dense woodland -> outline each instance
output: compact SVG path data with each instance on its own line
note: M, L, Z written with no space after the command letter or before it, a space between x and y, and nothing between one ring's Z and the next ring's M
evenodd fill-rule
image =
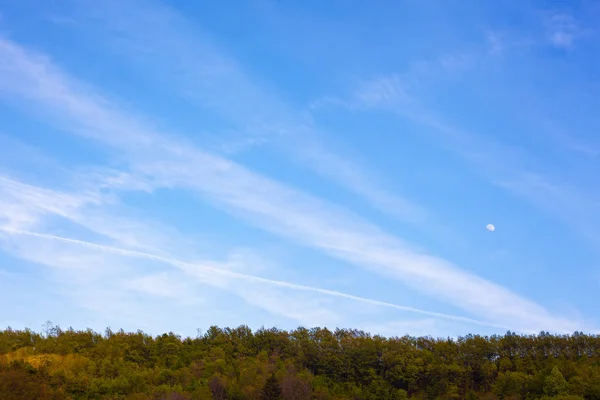
M509 332L502 336L483 337L470 335L456 339L442 339L406 337L387 338L370 335L361 331L299 328L290 332L274 329L263 329L253 332L244 326L233 329L212 328L194 338L183 338L172 333L153 337L142 332L132 333L106 331L103 335L92 331L63 330L48 323L44 333L6 329L0 332L0 399L166 399L173 400L196 399L426 399L579 399L600 400L600 337L580 334L557 336L542 332L538 335L524 336Z

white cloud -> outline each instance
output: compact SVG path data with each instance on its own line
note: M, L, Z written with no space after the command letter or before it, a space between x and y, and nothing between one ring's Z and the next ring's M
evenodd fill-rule
M227 263L221 264L210 261L196 264L182 262L146 253L134 252L121 248L102 245L44 234L0 228L0 247L6 252L22 259L49 267L50 285L54 285L54 292L74 301L79 306L93 313L97 319L122 325L126 320L129 326L134 321L140 322L141 316L148 315L152 308L143 302L168 304L180 308L209 308L218 309L223 307L210 301L210 293L206 289L206 285L222 290L239 297L247 303L276 315L310 325L331 324L340 318L331 308L325 306L324 296L314 296L320 292L313 292L310 298L303 294L295 295L293 285L232 272ZM154 318L165 319L169 314L157 315L160 311L151 312ZM176 268L176 270L163 270L161 264ZM144 294L143 300L135 294Z
M371 81L356 93L356 99L359 104L369 107L379 107L392 105L401 106L413 99L408 94L401 81L400 77L396 76L385 76L383 77L378 77Z
M579 322L553 316L541 306L489 281L463 271L445 260L411 250L402 241L383 232L355 215L326 202L252 172L238 164L208 153L154 131L138 119L118 112L105 100L95 94L89 95L72 79L61 72L46 59L35 55L9 42L3 41L0 48L0 65L18 66L18 68L1 68L0 89L21 99L25 98L39 107L50 110L60 118L56 119L70 128L78 127L72 131L100 141L129 156L131 175L154 187L183 187L193 189L220 206L256 225L292 239L299 243L320 249L333 256L403 282L475 315L488 319L493 323L525 331L548 329L559 331L571 331L579 326Z
M104 322L95 328L101 329L108 325L131 328L131 321L136 321L140 324L136 328L146 329L148 320L139 317L144 315L149 316L154 300L143 303L136 299L131 290L124 290L120 282L129 280L134 277L147 266L133 263L111 253L92 252L84 248L77 249L66 243L60 243L28 237L22 237L0 235L0 244L2 249L15 257L46 267L35 272L35 281L45 288L47 298L38 306L43 307L44 318L55 320L56 316L65 312L48 306L48 300L56 307L71 309L70 320L60 319L69 324L77 325L82 323L81 316L76 312L84 311L84 320L96 319ZM29 293L28 306L33 307L41 301L38 293ZM27 277L26 271L15 270ZM30 318L29 314L24 318Z
M569 15L563 14L555 14L550 17L547 23L549 40L554 46L567 49L572 47L575 40L583 34L582 30L579 26L575 18Z
M185 273L193 276L199 281L234 293L250 304L309 325L330 326L341 318L323 305L323 301L314 295L338 298L373 306L393 309L486 326L494 325L485 322L457 316L417 309L313 287L266 279L238 272L262 270L256 263L264 264L263 260L245 250L234 250L225 262L205 261L186 263L155 254L132 251L131 248L147 250L151 248L160 253L172 242L179 243L178 252L185 253L186 239L167 227L161 226L155 227L141 221L123 220L108 214L109 208L101 207L102 201L96 194L84 191L79 194L59 192L30 185L0 176L0 197L14 200L20 211L15 214L15 207L0 208L0 221L10 216L19 215L29 224L5 224L0 227L0 238L4 239L3 246L4 250L27 260L57 268L68 275L68 280L63 274L61 279L71 285L67 291L70 296L76 296L78 303L104 315L114 313L118 306L120 296L109 295L106 287L97 287L98 282L102 282L115 290L140 291L150 294L187 299L195 298L182 280L177 281L166 271L147 276L147 266L134 270L119 257L139 257L178 267ZM23 229L50 225L44 221L53 216L69 219L130 249L106 246L43 233L31 232ZM33 242L14 239L24 236L39 239ZM304 292L308 294L291 296L289 290ZM55 241L67 243L69 247L51 245ZM86 251L75 251L72 245L83 247ZM103 301L104 296L111 297L111 302ZM126 312L132 315L138 312L133 309ZM110 176L100 181L111 181ZM106 253L118 256L109 258ZM111 196L111 203L117 201Z
M412 223L421 224L432 219L426 210L401 196L389 193L383 189L377 174L350 161L346 155L337 154L324 145L322 132L313 125L310 114L286 105L268 85L255 78L251 78L235 59L225 54L207 32L191 24L173 9L152 1L129 0L116 3L83 2L80 18L93 16L93 26L103 28L102 43L126 55L127 60L149 75L154 83L161 83L172 92L177 93L201 107L212 110L224 116L236 125L243 139L233 141L229 136L221 147L230 152L270 142L279 149L291 154L290 161L296 161L338 185L365 199L374 207L393 216Z
M98 202L96 198L83 194L79 196L74 196L67 194L59 193L37 188L0 176L0 203L3 205L0 208L0 222L4 227L19 228L34 228L38 222L40 216L49 213L58 215L68 219L73 211L87 203L92 202Z
M36 229L44 221L44 217L58 216L82 226L91 231L108 237L126 246L147 250L159 248L166 250L178 248L187 241L170 228L159 224L115 216L107 212L112 208L118 209L120 214L132 216L135 212L121 204L114 194L105 189L113 190L124 185L129 188L139 190L139 186L129 185L130 179L114 179L114 174L108 174L103 178L87 174L77 183L77 192L68 192L47 189L31 185L0 175L0 202L3 206L0 210L0 226L18 229Z
M263 288L260 296L268 296L268 293L264 292L264 287L272 286L276 288L292 290L341 298L369 305L389 308L477 325L506 328L506 326L494 324L449 314L439 313L419 309L347 294L341 292L269 279L233 271L226 265L213 262L195 263L185 262L149 253L130 250L113 246L109 246L55 235L0 227L0 231L13 237L22 236L50 240L95 250L95 252L84 255L88 259L82 260L80 255L74 259L67 253L54 251L51 256L47 257L38 252L30 254L28 249L32 246L21 246L10 251L32 261L44 263L53 266L62 268L65 264L82 268L96 270L101 273L107 272L99 267L100 263L90 261L99 254L106 253L120 256L131 257L161 262L175 267L198 279L203 282L220 288L232 290L254 304L268 305L269 309L285 310L285 307L270 305L262 299L257 299L249 295L255 289L236 285L234 281L239 281L245 284L256 284ZM294 301L298 304L302 304L303 302ZM147 290L152 286L146 286ZM328 311L324 310L323 315Z
M595 203L599 197L599 192L575 186L569 182L561 181L546 172L548 165L531 163L532 156L525 149L508 146L496 141L484 132L478 133L469 132L443 122L427 107L420 103L418 96L404 91L406 86L402 74L386 76L379 76L364 82L348 96L348 100L331 98L328 103L355 109L367 108L375 105L369 101L361 102L364 96L385 99L377 107L415 122L426 128L423 134L429 134L438 145L460 155L476 172L498 186L508 190L548 213L571 228L596 247L600 241L600 233L597 228L600 224L600 212ZM577 141L573 135L563 134L560 141L572 150L589 155L595 155L594 149ZM395 85L410 100L397 103L387 94L395 92L389 86ZM410 82L421 76L408 74L405 79ZM383 87L380 97L372 92ZM543 129L548 129L544 124Z
M0 222L10 217L10 223L0 225L0 237L4 251L30 261L50 266L60 273L60 286L66 286L65 293L77 299L77 303L105 317L109 315L132 316L138 313L137 308L131 305L131 300L124 299L124 293L137 292L175 298L181 303L193 303L197 297L188 286L185 275L175 279L172 273L163 272L148 275L148 264L132 269L130 263L125 263L122 257L130 255L125 251L97 251L103 247L89 246L84 242L61 240L62 246L57 246L53 236L28 235L39 240L32 241L17 240L14 229L30 228L43 226L60 227L62 224L48 223L49 217L56 216L68 219L129 248L145 249L163 253L177 243L177 251L185 253L187 239L165 227L154 227L133 219L124 220L110 215L108 207L98 207L98 197L83 193L78 195L39 188L0 176L0 198L13 201L0 209ZM183 271L184 275L192 274L201 282L229 291L251 304L286 317L308 322L313 314L335 315L332 311L315 312L321 300L314 299L314 307L308 307L305 302L288 293L286 297L288 305L282 300L277 307L246 294L253 289L253 280L245 281L244 285L232 285L231 276L218 273L214 271L260 270L261 266L252 265L261 260L244 249L233 251L225 262L202 261L208 270L197 270ZM262 287L259 293L268 297L276 288ZM97 207L88 207L90 197ZM324 322L321 318L313 321L320 324ZM72 247L75 242L83 250ZM121 302L124 308L118 313ZM66 249L64 243L72 245Z

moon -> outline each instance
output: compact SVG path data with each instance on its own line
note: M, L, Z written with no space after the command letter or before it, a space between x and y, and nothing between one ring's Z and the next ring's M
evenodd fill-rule
M486 227L487 230L492 232L495 231L495 226L492 224L488 224Z

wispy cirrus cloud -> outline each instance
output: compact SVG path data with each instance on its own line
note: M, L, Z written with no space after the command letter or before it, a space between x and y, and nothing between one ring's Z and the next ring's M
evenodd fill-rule
M489 30L486 35L489 47L488 54L495 56L504 56L511 52L540 48L553 47L565 50L571 49L581 40L590 37L594 32L587 24L568 12L562 12L554 10L539 10L534 14L538 17L533 25L521 30L511 27L511 29ZM596 15L597 11L588 9L583 13L589 13L589 15Z
M89 327L102 331L106 326L129 329L143 329L155 334L158 326L165 324L165 319L169 314L165 308L189 311L199 307L214 308L207 284L191 281L186 274L175 271L161 271L160 266L143 261L138 261L112 253L96 251L83 247L34 237L28 237L0 230L0 247L3 252L26 262L21 269L15 269L12 278L3 283L8 285L12 281L26 280L28 289L34 291L37 285L44 289L28 295L27 306L36 308L37 319L31 320L32 315L23 314L24 322L19 326L35 328L43 321L49 319L64 326ZM157 293L147 281L156 276L160 276L162 292ZM192 332L194 327L185 326L181 321L169 321L186 332ZM3 318L10 313L19 313L18 308L4 311ZM61 225L54 223L50 229L57 229ZM36 265L35 270L27 265Z
M128 218L114 215L124 211L115 192L107 194L102 189L147 190L146 185L127 186L132 177L114 179L114 171L108 169L104 177L97 171L90 180L98 184L95 191L89 180L81 180L73 192L52 190L0 176L0 197L4 205L0 211L0 242L4 251L26 260L48 266L58 272L57 287L82 306L106 321L113 320L116 315L131 319L147 307L133 300L135 292L156 297L174 299L186 306L205 301L205 297L199 297L187 277L193 277L199 284L208 285L232 293L247 303L272 313L307 325L331 326L346 320L335 310L344 303L328 304L327 298L342 300L346 303L358 303L367 307L386 308L410 314L419 314L464 324L508 329L508 327L480 320L404 306L336 291L264 278L244 272L260 270L261 259L245 252L232 251L226 261L203 260L195 262L185 262L172 258L168 253L195 255L187 249L195 244L171 228L132 218L131 210L125 209ZM56 218L64 219L84 228L99 240L117 243L120 247L71 238L43 232L70 231L62 224L58 224ZM131 258L146 260L174 267L185 276L174 276L173 272L150 265L127 262ZM352 307L352 314L356 315L359 309ZM81 176L80 172L73 172L75 178Z
M290 159L328 179L333 183L364 199L377 209L402 220L417 225L438 223L428 210L398 194L388 192L381 183L385 178L375 171L354 162L347 155L334 152L324 141L324 135L319 127L315 125L309 112L287 104L273 87L248 73L237 60L227 54L207 32L194 25L172 8L154 1L130 0L118 3L77 2L78 18L93 21L96 36L100 31L99 43L124 55L123 61L140 68L154 82L162 83L168 90L201 108L213 111L233 123L241 138L227 137L226 142L219 146L227 153L250 149L255 146L272 146L290 155Z
M103 179L95 175L86 175L82 177L75 177L75 181L79 180L75 191L53 190L29 184L0 175L0 201L4 206L0 216L0 223L5 227L17 229L36 229L44 227L45 221L53 217L58 217L79 225L88 230L107 237L129 247L148 250L159 248L169 250L190 244L188 240L178 235L169 227L130 217L136 213L123 205L115 194L105 190L108 187L115 188L130 182L121 175L117 178L108 170ZM128 187L140 190L138 186L133 185ZM122 215L130 215L129 219Z
M550 329L558 331L571 331L581 325L581 321L574 321L554 315L536 303L518 295L503 287L462 270L446 260L412 250L407 244L354 214L325 201L255 173L239 164L206 152L170 135L159 133L140 119L121 112L111 106L111 102L93 92L87 93L77 81L58 69L49 60L5 40L0 47L0 69L3 73L0 79L0 88L4 93L27 103L30 111L50 110L59 117L49 119L76 134L93 139L110 147L127 160L128 174L152 188L177 187L192 190L205 199L254 225L292 240L297 243L320 250L331 256L389 277L492 323L527 331Z
M20 215L27 215L28 226L44 231L65 230L64 224L57 223L56 217L70 219L106 240L134 249L154 249L155 254L146 253L43 233L16 229L14 223L6 223L6 217L14 212L13 208L3 208L0 212L0 242L4 251L25 260L48 266L56 277L54 282L57 292L75 300L77 304L95 313L96 317L106 321L122 322L143 314L147 306L136 300L135 293L154 298L167 298L185 307L194 306L197 301L206 302L206 296L196 295L207 290L196 287L207 285L233 294L246 302L276 315L310 325L327 324L339 318L336 313L324 306L322 296L330 296L325 290L318 298L319 290L315 288L311 299L302 299L303 294L293 295L296 286L236 272L240 270L250 271L261 269L245 262L258 262L258 258L234 251L226 261L203 260L196 263L186 263L157 255L177 250L181 253L194 253L186 250L186 238L169 232L172 240L166 240L163 229L157 229L133 219L120 220L110 216L110 208L89 208L84 201L72 201L79 195L60 193L12 181L10 192L4 186L0 198L20 204ZM263 298L280 295L281 287L288 291L275 306ZM161 268L161 264L177 267L179 272ZM136 232L128 236L123 227L136 228ZM178 249L169 248L173 240L179 243ZM216 304L203 304L204 308L216 308ZM74 219L74 211L83 217ZM297 286L305 291L314 288ZM359 303L369 300L358 298ZM329 314L329 321L322 317ZM192 285L190 278L198 283ZM37 211L43 207L43 214Z
M571 15L559 13L560 14L554 14L549 17L547 21L548 39L552 45L560 48L569 49L574 45L575 41L586 34L586 32L579 25L578 21Z
M299 313L321 307L319 314L340 318L316 303L316 298L306 298L307 302L289 298L289 293L277 295L278 303L272 301L277 293L272 293L267 288L272 287L340 298L377 307L383 307L476 325L506 328L482 321L449 314L440 313L384 302L331 290L269 279L237 272L227 263L208 261L194 263L182 261L154 254L60 236L0 226L0 238L3 233L8 238L32 238L95 250L88 253L80 253L37 246L37 252L31 253L28 246L21 243L6 243L12 253L36 262L60 268L84 270L85 274L77 276L89 280L94 280L107 275L107 268L102 265L113 265L112 270L122 272L124 264L106 259L101 254L107 254L132 258L138 258L156 261L173 266L204 283L231 290L249 302L283 315L314 324L306 315L299 317ZM140 276L124 282L124 287L157 295L171 297L175 295L184 299L194 297L185 295L185 281L175 281L165 272ZM332 318L318 321L329 324ZM237 280L244 285L233 285Z
M597 228L600 223L600 210L597 205L600 200L600 192L588 186L583 187L553 173L552 164L536 158L530 149L506 144L494 137L488 132L477 132L464 129L455 123L447 123L434 106L429 105L418 85L427 86L438 81L443 81L448 71L441 59L423 63L427 68L410 68L406 71L393 74L376 76L362 81L344 95L323 97L314 101L313 106L315 110L325 110L338 107L353 111L385 111L423 127L419 134L430 136L432 142L459 155L475 173L484 177L496 186L501 187L522 198L561 221L594 245L600 244L600 233ZM575 158L580 161L582 155L594 159L599 151L587 140L578 137L577 132L568 132L549 116L541 121L536 119L535 124L543 138L542 142L557 143L562 153L566 150L575 154ZM501 38L493 34L490 38L491 54L474 53L464 59L478 60L467 67L477 74L488 68L486 62L504 51L517 46L532 46L535 42L524 39L503 42ZM553 19L557 31L576 31L573 20L563 15Z

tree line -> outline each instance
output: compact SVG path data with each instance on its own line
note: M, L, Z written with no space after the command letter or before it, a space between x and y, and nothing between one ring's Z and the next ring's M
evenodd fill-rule
M265 328L254 331L245 326L224 329L213 327L193 338L168 333L154 337L143 332L129 333L107 329L103 334L88 330L64 330L49 323L43 333L8 328L0 332L0 400L40 399L157 399L174 400L197 399L254 399L325 400L460 399L511 400L515 399L600 400L600 336L576 332L570 335L552 335L546 332L535 335L519 335L512 332L493 336L470 335L456 339L406 336L388 338L348 329L298 328L292 331Z

